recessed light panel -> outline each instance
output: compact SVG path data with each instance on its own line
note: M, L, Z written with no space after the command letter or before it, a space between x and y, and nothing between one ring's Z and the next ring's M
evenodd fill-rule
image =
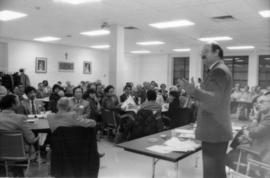
M22 13L13 11L5 10L1 11L0 12L0 20L3 21L8 21L13 20L27 16L27 14Z
M171 21L165 22L155 23L149 24L150 26L161 29L170 28L174 28L178 27L189 26L194 25L194 23L190 21L186 20L178 20L176 21Z

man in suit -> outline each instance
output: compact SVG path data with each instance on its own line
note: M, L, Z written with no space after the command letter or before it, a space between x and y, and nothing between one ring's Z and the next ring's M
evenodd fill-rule
M23 114L27 115L31 114L34 115L41 114L39 113L43 110L44 112L45 110L43 106L43 103L40 101L36 100L36 92L37 94L36 88L28 86L30 87L26 87L25 92L27 99L23 99L21 102L21 104L23 108L24 113L20 113Z
M211 43L204 46L201 53L203 62L208 68L207 75L202 84L200 89L196 87L192 78L192 84L185 80L180 80L181 85L187 93L199 101L199 106L197 118L197 126L195 134L197 139L202 141L202 148L203 164L204 178L226 178L225 167L225 160L228 141L232 139L232 129L230 117L230 96L232 88L232 78L231 73L228 68L224 63L222 59L223 57L223 49L217 44Z
M4 96L0 102L0 108L3 112L0 112L0 130L3 131L17 131L22 133L25 141L25 146L27 147L35 143L38 139L38 137L35 137L33 132L30 129L26 122L27 117L23 115L17 114L16 115L15 111L19 103L19 98L15 95L9 94ZM24 172L23 167L15 167L10 171L13 172L13 177L23 177L24 175L23 170ZM3 176L2 173L1 166L0 169L0 177ZM9 146L7 145L3 145L7 147Z

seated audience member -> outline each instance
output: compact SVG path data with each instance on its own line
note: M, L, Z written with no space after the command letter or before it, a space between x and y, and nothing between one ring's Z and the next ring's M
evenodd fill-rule
M89 118L90 118L90 111L89 102L85 100L82 98L83 94L83 90L80 86L73 88L73 93L74 97L71 98L70 101L71 110L75 112L76 113L78 117L82 117L86 119Z
M19 113L22 114L28 115L30 114L37 115L35 114L40 114L41 111L45 111L44 106L43 108L43 103L37 100L36 101L36 96L37 92L35 88L30 86L28 86L27 88L26 86L25 93L28 99L23 99L21 102L22 108L23 106L24 113Z
M137 104L138 103L138 99L137 98L134 94L133 92L131 83L128 83L124 88L124 92L120 97L120 102L122 103L124 102L129 98L127 97L131 96L134 102L135 103Z
M43 92L45 97L49 97L53 91L52 90L50 86L49 85L48 81L46 80L45 80L41 83L43 83ZM62 86L57 85L60 87Z
M0 83L0 101L1 99L1 98L7 94L7 90L2 84L1 86L1 82ZM0 77L0 82L1 80L1 79Z
M270 164L270 136L269 138L270 132L270 92L264 95L260 96L257 100L258 102L257 106L259 111L256 116L258 116L257 117L253 119L253 123L248 126L243 132L244 135L240 137L240 144L246 144L247 139L250 143L250 149L258 153L259 153L259 158L263 163ZM254 177L258 177L259 176L255 174L260 174L259 172L255 171L256 172L252 171L251 172L255 173ZM267 176L270 176L270 172L268 172ZM253 157L254 160L259 159L257 158Z
M63 127L81 126L84 127L94 127L96 126L96 122L94 120L90 119L85 119L77 117L77 114L71 110L70 101L71 100L65 97L62 97L62 98L58 100L57 105L58 112L56 114L52 114L48 115L48 120L49 126L53 133L58 127L64 126Z
M165 84L161 84L160 86L161 90L161 95L162 95L165 102L167 101L168 97L168 91L166 89L166 85Z
M26 147L28 147L32 144L36 142L37 140L25 121L26 121L27 117L23 115L17 114L15 113L15 109L18 107L19 103L18 97L17 96L12 94L7 94L9 95L4 96L0 102L0 108L3 112L0 112L0 130L5 131L17 131L22 133L25 141ZM14 170L13 175L15 177L17 176L22 177L24 176L22 168L17 168L19 169Z
M261 113L257 115L261 118L257 118L244 132L244 134L252 140L251 148L255 151L259 152L261 158L264 163L270 164L270 136L269 138L270 132L270 92L269 92L258 98L258 102L257 106L260 112Z
M9 94L5 96L4 96L0 102L0 107L2 111L1 113L0 111L0 130L15 131L20 131L22 132L25 139L26 143L31 144L35 142L36 141L34 135L27 125L25 121L26 121L27 117L23 115L17 114L15 113L15 109L16 109L19 103L17 95Z
M155 90L157 94L156 103L160 104L158 105L163 105L165 102L161 92L162 91L157 88L155 88Z
M60 94L60 91L62 91L62 88L58 85L56 84L53 86L52 93L50 96L49 101L49 110L55 113L57 112L57 101L62 97L58 94Z
M174 112L173 111L176 109L179 109L180 107L179 93L176 91L171 91L170 90L168 99L169 103L168 114L170 118L170 114Z
M65 96L68 97L72 97L73 95L73 88L75 88L71 85L70 81L67 81L66 83L65 92Z
M114 87L112 85L108 85L110 86L107 86L104 90L105 97L104 95L102 102L102 107L105 109L112 111L119 111L120 109L120 105L118 99L114 93Z
M43 83L38 83L37 96L35 97L40 98L44 98L45 96L45 94L43 90Z
M99 82L101 81L97 82L96 87L96 91L97 97L100 103L101 103L104 96L104 93L102 84Z
M136 96L138 99L138 105L143 104L141 103L145 102L146 98L146 90L141 86L143 85L137 85L136 88L137 92L136 90Z
M120 102L122 103L126 101L129 96L131 96L132 92L132 88L131 85L126 85L124 88L124 92L121 96L120 94Z
M97 121L100 116L101 113L100 108L101 107L97 97L96 95L96 91L92 89L89 89L87 92L88 97L87 101L89 102L90 108L90 118L95 120Z
M162 107L162 106L157 103L156 102L157 95L155 91L153 90L148 90L147 93L147 101L146 101L141 105L140 110L148 110L152 111L156 113L161 113Z
M242 101L246 101L251 102L252 98L251 99L251 95L249 91L249 87L247 86L246 85L243 89L242 93L241 91L240 100Z
M87 90L87 85L85 81L81 81L80 84L81 89L82 88L84 94Z
M231 96L231 100L234 101L239 101L241 97L241 93L242 93L240 89L240 84L236 83L238 84L235 84L235 88L234 86Z

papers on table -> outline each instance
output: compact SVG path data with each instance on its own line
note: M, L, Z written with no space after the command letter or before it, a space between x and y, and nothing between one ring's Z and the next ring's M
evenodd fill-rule
M180 134L180 137L185 138L195 139L195 137L194 130L180 129L175 129L175 132Z
M131 97L133 96L130 96L122 103L121 108L122 109L124 110L128 108L129 104L130 105L136 106L136 104L133 98Z
M30 122L29 123L38 121L38 118L30 118L32 119L27 119L26 122Z
M163 104L162 105L162 112L164 112L168 111L169 107L169 103L165 103Z
M146 149L151 151L164 154L168 154L168 153L172 152L171 149L170 150L167 146L161 145L156 145L148 147Z
M172 137L172 138L168 140L162 145L156 145L148 147L146 149L151 151L159 153L166 154L173 152L184 152L193 151L197 149L200 145L191 140L186 140L182 141L180 140L176 137Z
M197 147L198 149L199 144L198 144L191 140L187 140L181 141L177 138L175 137L170 138L172 139L167 140L164 144L171 148L173 152L174 151L185 152L190 151L194 151Z

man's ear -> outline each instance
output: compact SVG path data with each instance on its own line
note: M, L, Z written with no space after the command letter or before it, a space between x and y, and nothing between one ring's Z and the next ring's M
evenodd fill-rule
M219 57L219 54L220 50L218 49L216 49L214 53L215 55L215 56Z

